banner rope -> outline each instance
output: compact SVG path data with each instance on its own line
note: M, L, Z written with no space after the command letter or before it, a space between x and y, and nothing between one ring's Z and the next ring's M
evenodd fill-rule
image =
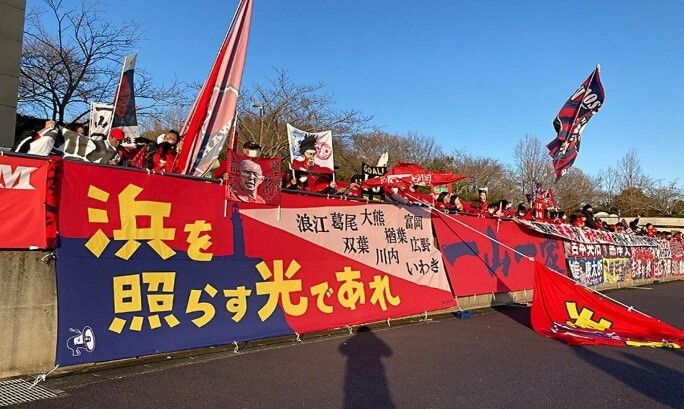
M234 353L238 353L239 347L238 343L236 342L238 341L234 341L233 343L235 346L234 350L233 351Z
M48 375L49 375L59 367L58 363L53 369L46 373L42 373L36 377L36 378L32 384L28 389L32 389L34 387L39 383L45 381Z
M297 332L295 332L296 337L295 341L298 342L303 342L300 337L300 334Z
M350 335L353 335L353 328L351 326L347 325L345 325L345 326L349 332Z
M505 244L469 226L447 213L443 213L437 209L431 204L408 194L406 195L429 208L429 209L440 213L440 217L443 215L459 224L460 225L484 237L489 240L498 244L510 250L531 262L535 262L534 258L524 254ZM590 291L616 303L628 309L628 311L635 311L649 318L654 318L638 310L600 292L592 288L578 282L569 277L564 274L549 267L546 268L560 275L566 279L572 281L575 285L580 286ZM447 226L454 234L458 236L454 230L448 226Z

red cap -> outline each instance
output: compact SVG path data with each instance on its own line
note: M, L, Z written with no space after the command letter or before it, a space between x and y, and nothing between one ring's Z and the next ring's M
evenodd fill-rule
M115 128L110 131L110 132L109 136L116 140L120 142L124 140L125 139L125 135L123 130L119 128Z

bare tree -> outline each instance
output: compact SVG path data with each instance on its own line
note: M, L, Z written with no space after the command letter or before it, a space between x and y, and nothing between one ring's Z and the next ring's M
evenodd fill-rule
M642 189L652 181L644 174L637 152L637 149L633 148L621 158L618 162L616 171L619 182L620 190L631 189L635 188Z
M568 214L578 212L581 206L585 204L591 204L595 206L595 202L597 199L597 180L583 172L580 168L575 167L571 169L559 180L554 189L554 193L558 206Z
M364 130L371 117L365 116L355 109L340 110L335 108L335 102L331 93L325 92L326 85L322 83L303 85L293 83L285 70L276 70L276 77L263 84L257 83L245 88L238 103L238 114L240 118L240 139L257 141L262 147L264 156L289 158L286 128L287 123L305 131L316 132L326 130L332 130L336 146L348 144L354 134ZM339 152L335 151L336 159Z
M430 170L445 170L452 167L449 157L445 155L435 138L418 134L417 132L410 132L405 135L392 134L376 129L370 132L355 134L349 146L347 155L351 161L350 165L358 169L363 162L374 165L382 154L387 152L390 166L397 162L409 162L416 163Z
M130 54L142 36L142 31L139 23L132 21L114 25L103 18L99 3L83 1L77 6L73 6L62 0L43 0L44 5L32 8L27 13L19 87L19 107L23 112L56 120L60 122L75 122L87 115L92 101L103 102L113 101L116 88L121 72L121 65L126 55ZM166 107L182 103L184 87L177 80L167 87L154 84L142 69L136 71L136 98L140 101L138 109L141 116L158 114Z
M476 157L456 149L453 153L453 158L454 172L470 176L470 178L456 184L458 194L467 199L475 199L477 194L477 189L483 187L487 187L489 192L488 197L490 200L505 199L515 202L523 199L516 188L516 184L511 175L511 170L504 164L498 160L486 157Z
M520 193L524 195L531 192L533 183L537 182L545 186L549 186L553 181L553 171L552 164L548 152L537 137L527 133L515 146L514 151L514 163L513 165L514 173L520 188Z

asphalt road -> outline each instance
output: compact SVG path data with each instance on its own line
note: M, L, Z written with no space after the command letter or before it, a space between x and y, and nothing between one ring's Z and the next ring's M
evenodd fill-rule
M237 354L225 350L213 353L91 373L50 378L42 386L63 391L59 397L15 406L11 408L365 408L492 408L580 408L585 407L650 408L663 407L684 408L684 351L652 348L574 347L538 336L529 326L529 307L506 307L477 314L467 320L446 317L436 320L363 330L352 335L340 333L318 338L304 337L304 342L286 341L263 347L249 348ZM684 280L641 288L611 291L610 296L680 328L684 328Z

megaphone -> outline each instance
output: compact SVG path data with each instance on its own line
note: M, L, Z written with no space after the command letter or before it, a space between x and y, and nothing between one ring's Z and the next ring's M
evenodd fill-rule
M94 332L91 327L87 326L82 330L70 328L70 331L76 334L67 340L67 346L71 351L73 356L81 356L81 349L83 349L90 353L95 349L95 337Z

